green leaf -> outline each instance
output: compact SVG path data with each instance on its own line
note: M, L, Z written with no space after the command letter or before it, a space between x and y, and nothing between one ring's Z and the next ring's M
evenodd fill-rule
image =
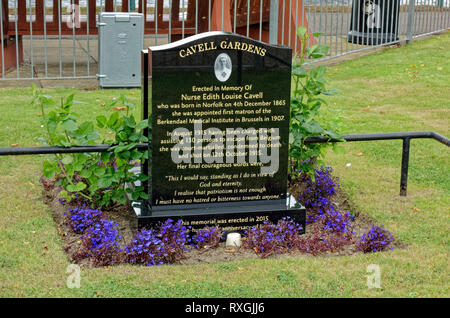
M145 192L140 192L139 195L142 199L147 200L149 199L149 195Z
M88 121L86 121L81 124L78 130L78 133L82 135L86 135L90 133L94 132L94 126L92 122Z
M297 115L296 114L295 119L296 119L301 123L307 120L307 117L301 114Z
M149 179L148 176L142 173L140 175L139 173L137 180L141 181L145 181Z
M124 151L119 154L121 158L126 159L124 160L129 160L131 155L131 152L129 151Z
M104 128L107 124L107 120L106 116L102 115L96 117L98 127L100 128Z
M110 176L103 176L98 180L98 184L97 184L99 188L106 188L110 187L113 181L113 178Z
M123 117L123 119L126 125L129 127L134 129L136 125L136 123L133 116L129 117Z
M102 166L99 166L95 168L94 173L95 175L99 177L103 176L106 172L106 168Z
M89 141L94 141L99 139L99 137L100 137L98 132L96 131L93 132L86 135L86 139Z
M125 196L121 196L118 200L120 204L125 204L127 199L126 198Z
M90 170L86 169L82 169L80 172L80 176L86 179L89 178L92 174L92 172Z
M335 95L340 93L340 90L334 88L332 89L327 90L321 93L325 94L323 95L331 95L329 96Z
M65 100L64 105L63 103L63 108L65 109L69 109L72 104L73 104L74 94L70 94Z
M331 138L331 139L335 139L339 140L342 139L342 136L333 130L325 130L324 133L325 134Z
M78 192L83 190L87 187L85 183L81 182L78 182L75 186L75 190Z
M318 122L313 119L310 120L310 121L303 124L302 127L303 128L308 132L310 133L317 134L321 133L324 131L323 129Z
M313 45L308 52L308 56L311 58L320 58L326 56L328 52L329 48L328 46L324 45Z
M69 131L73 131L77 129L78 127L75 121L69 119L62 122L61 127L64 130Z
M55 175L58 169L56 162L54 162L44 161L43 166L43 173L46 178L53 178Z
M125 192L126 191L122 188L118 188L113 191L113 196L111 197L115 200L121 199L119 198L123 196L124 196Z
M101 156L100 158L102 162L108 162L110 160L111 154L108 152L103 152L102 154L101 152Z
M301 66L297 66L299 67L295 67L292 71L292 74L299 77L306 77L307 73L306 69L303 67Z
M143 120L137 124L136 127L138 129L142 129L140 130L147 128L148 128L148 120Z
M135 191L135 192L132 193L132 199L134 200L138 200L140 197L140 192Z
M110 117L108 121L107 120L107 124L108 128L113 129L114 126L117 122L119 118L119 114L118 112L114 112Z
M65 156L61 161L63 164L68 165L66 164L71 164L73 161L73 157L69 156Z
M68 186L67 184L66 190L69 192L75 192L77 191L75 185L71 184L69 184Z

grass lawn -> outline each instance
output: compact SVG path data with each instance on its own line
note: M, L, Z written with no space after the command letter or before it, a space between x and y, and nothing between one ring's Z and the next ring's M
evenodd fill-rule
M245 260L216 264L150 267L124 266L81 270L81 289L69 289L66 285L68 260L63 249L63 244L49 210L41 198L41 186L39 182L44 156L0 157L0 297L314 297L450 297L449 273L450 193L449 148L433 140L412 140L407 198L399 196L401 153L401 141L388 141L349 143L343 145L345 154L328 153L326 160L340 178L343 187L358 208L389 229L397 239L407 244L407 248L381 253L336 257L312 257ZM402 47L384 51L340 64L329 69L330 87L341 89L341 94L328 98L330 109L342 109L343 133L360 133L433 130L448 137L450 112L450 37L448 33ZM37 138L43 134L39 122L39 110L29 105L32 89L0 89L0 147L41 145ZM74 89L46 89L47 93L54 96L65 96L76 91L76 99L88 103L76 106L84 118L88 119L104 112L102 104L122 92L139 106L140 102L140 90L79 91ZM381 289L369 289L366 284L368 264L378 264L381 269Z

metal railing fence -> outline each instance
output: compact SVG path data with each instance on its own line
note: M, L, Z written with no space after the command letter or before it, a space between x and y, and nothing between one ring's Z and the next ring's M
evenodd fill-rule
M411 139L433 139L450 148L450 139L435 132L429 131L421 131L419 132L405 132L383 133L361 134L342 135L342 140L331 140L325 137L320 136L314 137L309 137L305 139L305 143L309 144L314 143L341 142L371 141L386 140L402 140L401 178L400 179L400 196L407 196L407 186L409 165L410 147ZM86 146L58 147L33 147L11 148L0 148L0 156L23 155L65 154L70 153L76 153L109 152L114 145L90 145ZM149 144L147 143L137 144L135 148L141 150L148 150ZM144 186L148 189L148 184Z
M321 36L314 43L329 45L330 49L327 59L379 46L411 41L418 37L447 30L450 26L450 0L0 0L0 82L9 80L94 79L98 69L98 53L97 28L98 14L105 11L144 12L145 26L144 46L163 44L205 31L220 30L238 33L264 41L289 46L298 51L302 45L295 35L295 28L304 24L311 33L320 32ZM369 40L358 40L361 34L369 36ZM378 18L368 18L378 11ZM354 33L355 25L360 34ZM370 23L377 25L369 29Z

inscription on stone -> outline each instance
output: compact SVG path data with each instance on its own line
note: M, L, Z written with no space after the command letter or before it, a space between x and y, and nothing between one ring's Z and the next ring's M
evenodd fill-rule
M289 113L291 81L291 48L272 46L237 35L218 32L210 32L169 44L149 48L147 58L150 65L151 82L144 67L144 107L152 115L151 144L151 176L149 210L145 215L158 216L173 215L178 207L180 217L195 214L200 217L189 220L189 225L196 226L221 225L221 223L256 224L271 220L270 211L287 212L287 171L289 131Z

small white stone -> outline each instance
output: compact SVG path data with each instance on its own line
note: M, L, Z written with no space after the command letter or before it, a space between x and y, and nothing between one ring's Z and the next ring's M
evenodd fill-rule
M346 166L349 167L351 166L351 163L347 163Z
M241 236L241 234L239 233L229 233L227 236L226 243L226 247L240 247L242 243Z

